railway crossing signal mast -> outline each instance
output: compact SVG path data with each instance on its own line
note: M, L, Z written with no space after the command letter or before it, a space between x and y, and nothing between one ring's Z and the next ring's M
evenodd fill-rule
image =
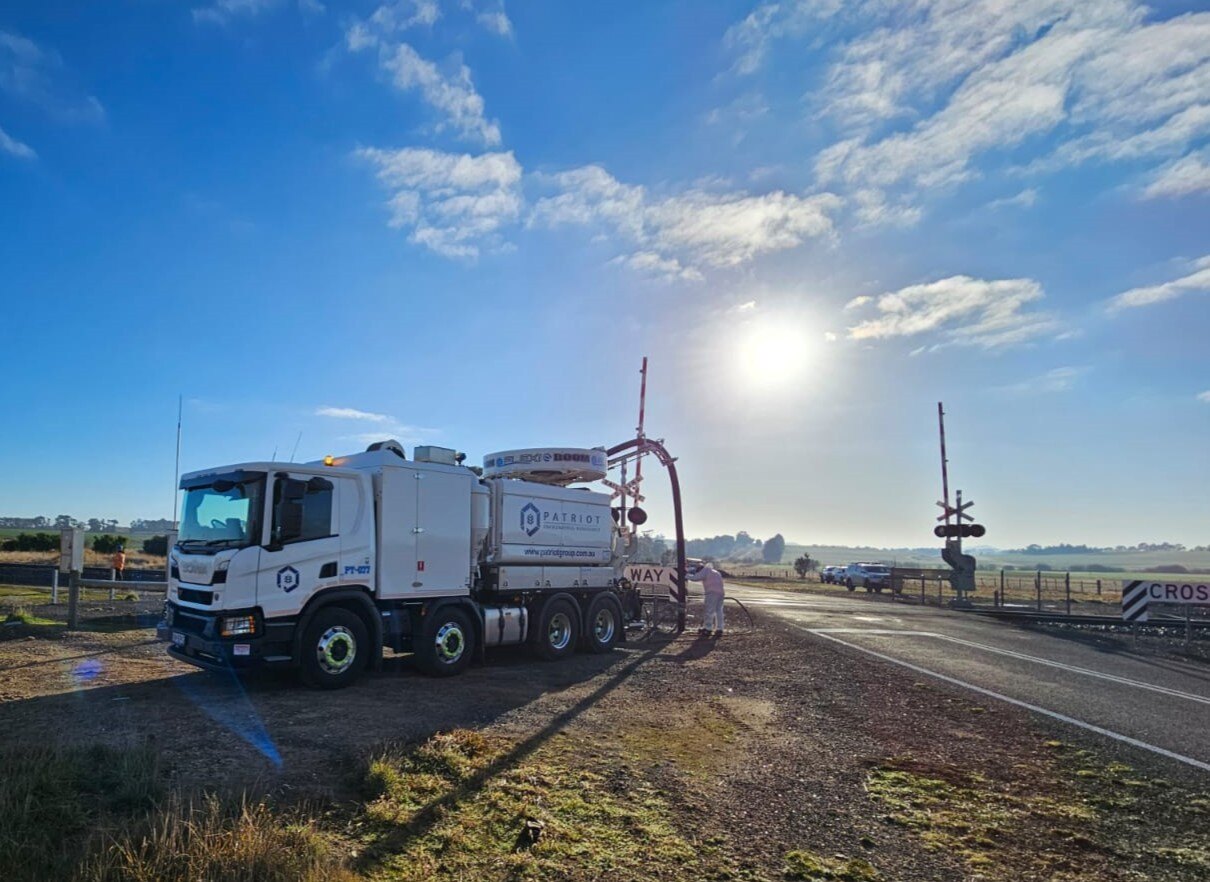
M980 524L963 522L975 520L966 510L973 506L973 501L962 502L962 490L956 490L955 505L950 505L943 405L940 401L938 407L943 493L943 500L936 502L944 511L936 520L945 522L934 527L934 535L947 541L941 553L942 559L952 568L949 578L956 595L953 605L964 606L970 605L969 595L975 592L976 558L962 552L962 538L967 537L979 538L985 535L985 527Z

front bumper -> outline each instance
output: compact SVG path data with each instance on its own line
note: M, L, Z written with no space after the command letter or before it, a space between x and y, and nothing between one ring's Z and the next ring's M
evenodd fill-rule
M167 652L172 657L209 670L247 669L265 666L285 666L291 664L295 623L291 621L264 621L258 609L246 610L201 611L184 607L170 601L167 605L165 620L156 627L157 639L167 643ZM257 622L256 634L224 637L219 633L219 620L225 616L254 615Z

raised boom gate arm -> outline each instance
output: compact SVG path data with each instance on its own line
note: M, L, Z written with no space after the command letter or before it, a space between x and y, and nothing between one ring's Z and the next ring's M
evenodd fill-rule
M639 437L611 447L606 452L610 466L621 463L632 456L652 453L668 471L671 487L675 523L677 566L677 583L674 588L678 610L677 625L678 631L684 631L686 615L687 577L686 554L679 480L675 464L675 458L671 457L661 442L644 437Z

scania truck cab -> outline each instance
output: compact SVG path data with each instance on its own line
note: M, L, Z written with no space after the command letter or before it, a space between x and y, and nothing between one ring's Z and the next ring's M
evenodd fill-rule
M297 666L305 682L323 688L343 687L380 660L384 649L413 653L421 668L434 675L455 675L493 646L528 642L542 658L559 659L578 648L605 653L624 637L617 535L608 494L570 485L604 478L607 458L601 448L540 448L489 455L481 477L453 450L423 446L410 461L397 442L379 442L362 453L309 463L251 462L188 473L179 482L184 495L178 539L170 551L170 574L165 619L158 631L173 657L202 667L225 670L268 665Z

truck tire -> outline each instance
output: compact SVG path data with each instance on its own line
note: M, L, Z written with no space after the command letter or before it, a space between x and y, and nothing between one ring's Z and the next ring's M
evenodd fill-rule
M537 655L544 660L553 661L561 659L574 652L578 640L577 611L573 601L565 597L557 597L544 604L538 618L538 626L534 633L534 648Z
M847 578L845 582L847 589L851 592L855 590L855 586L853 581L851 578Z
M415 649L416 663L422 671L432 676L452 676L463 672L471 663L475 646L475 633L469 616L464 610L456 606L445 606L437 610L428 617L423 630L423 634Z
M319 610L305 627L300 649L300 672L303 682L314 688L337 689L351 684L365 668L372 647L367 629L361 618L351 611L340 607L330 606Z
M583 637L586 648L592 653L603 654L612 651L620 638L623 623L621 607L616 598L606 592L595 596L588 606Z

